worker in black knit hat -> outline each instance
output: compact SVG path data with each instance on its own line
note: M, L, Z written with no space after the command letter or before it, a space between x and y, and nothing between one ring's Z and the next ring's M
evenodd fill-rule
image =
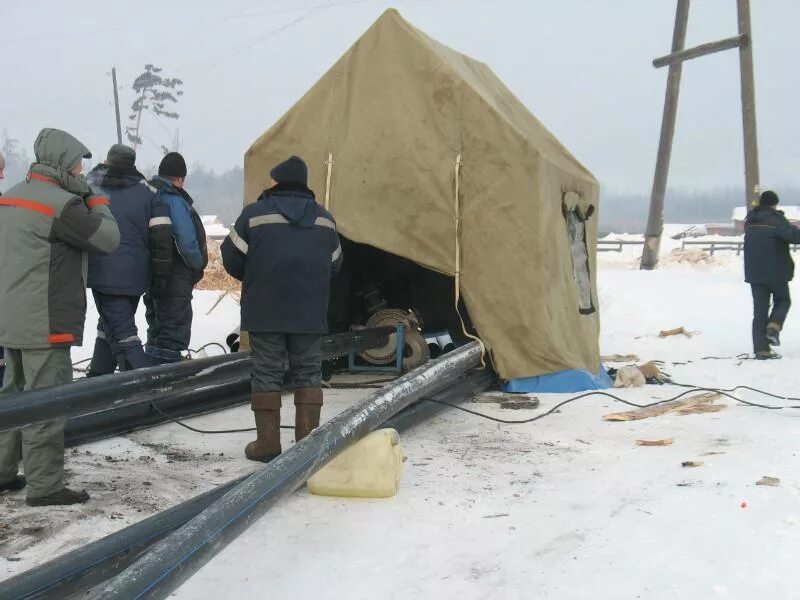
M148 328L145 350L156 363L177 362L189 347L193 314L191 305L193 288L202 278L208 259L205 231L200 217L193 207L193 200L184 188L187 171L186 163L182 155L176 152L170 152L164 156L159 166L158 176L149 181L168 210L174 234L172 258L167 268L167 275L153 278L148 294L144 297Z
M333 216L315 201L314 193L308 188L308 168L301 158L293 156L271 169L272 184L256 201L245 208L221 247L223 262L228 273L243 282L241 305L241 328L249 333L252 359L251 404L257 428L257 439L245 446L245 456L251 460L267 462L281 453L280 413L285 372L284 357L288 357L295 408L295 440L300 441L319 425L323 395L321 387L321 337L329 332L327 318L331 279L342 265L343 257Z
M755 357L762 360L780 357L769 348L780 345L780 335L791 304L789 285L794 276L794 263L790 253L789 244L800 244L800 229L789 222L782 211L776 209L780 199L774 191L769 190L762 193L758 205L750 211L745 222L744 252L745 256L745 281L751 284L754 310L752 332Z
M117 366L121 371L147 367L152 362L144 351L139 335L135 318L140 299L150 286L152 279L168 275L173 252L173 233L167 210L145 178L135 167L136 154L133 148L116 143L109 149L105 163L98 165L88 174L87 179L93 190L109 198L109 207L119 226L121 240L120 247L109 255L103 256L92 253L88 259L88 276L87 285L92 291L99 318L94 351L87 376L112 374Z

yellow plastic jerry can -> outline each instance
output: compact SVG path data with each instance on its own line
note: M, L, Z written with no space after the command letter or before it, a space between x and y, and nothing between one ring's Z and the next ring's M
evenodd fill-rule
M404 459L399 442L399 435L396 430L389 428L374 431L345 450L308 480L308 488L313 494L329 496L373 498L391 497L396 494L401 477Z

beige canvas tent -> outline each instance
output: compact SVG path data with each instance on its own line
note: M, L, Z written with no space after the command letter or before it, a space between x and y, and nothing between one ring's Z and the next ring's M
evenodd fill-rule
M310 186L335 215L341 236L404 257L434 271L453 276L460 250L460 286L470 317L490 352L501 378L512 379L578 368L596 372L599 365L597 300L595 266L598 184L590 172L579 163L484 64L448 48L409 24L394 10L388 10L283 117L255 141L245 155L245 201L253 202L269 182L269 167L295 153L309 162Z

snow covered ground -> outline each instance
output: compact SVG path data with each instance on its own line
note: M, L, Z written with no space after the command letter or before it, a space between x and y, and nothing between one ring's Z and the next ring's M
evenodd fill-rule
M602 415L627 408L606 398L589 398L567 405L560 412L528 425L501 425L451 410L401 437L408 460L398 496L387 500L351 500L315 497L303 489L284 500L180 588L177 598L263 597L298 598L576 599L581 598L800 598L793 575L800 558L800 461L797 450L800 411L750 408L725 399L726 411L688 416L666 415L646 420L617 423L602 421ZM736 357L750 351L750 290L741 280L741 258L726 252L700 263L686 262L687 256L669 255L676 242L665 241L665 259L657 272L637 271L638 248L600 255L599 277L603 354L637 354L644 360L662 360L675 381L712 387L744 384L783 394L800 396L800 319L790 318L784 333L783 360L763 363ZM74 485L87 488L95 499L84 508L25 509L21 493L0 497L0 576L6 577L253 468L240 454L250 435L200 436L170 425L83 447L67 459ZM236 324L236 306L226 298L211 316L204 315L218 295L200 292L196 300L196 346L226 334ZM213 428L250 425L250 411L242 407L191 420L192 424ZM494 403L475 403L472 408L507 420L537 415L565 398L547 394L537 410L504 410ZM669 385L618 391L622 397L641 403L673 396L682 390ZM335 414L366 391L329 391L323 417ZM659 331L683 326L695 336L658 338ZM672 446L642 447L635 440L674 438ZM742 391L743 398L775 405L781 402ZM764 476L778 477L778 487L755 485ZM285 420L292 420L291 402L285 402ZM682 467L683 461L703 461L700 467ZM48 533L23 532L41 525Z

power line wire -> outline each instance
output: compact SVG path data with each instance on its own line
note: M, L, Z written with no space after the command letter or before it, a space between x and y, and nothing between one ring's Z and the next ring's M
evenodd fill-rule
M234 47L215 62L208 65L214 67L224 63L244 51L251 48L260 43L281 32L286 30L310 17L318 11L331 7L333 4L333 0L324 0L326 1L312 7L298 17L276 28L259 35L249 41ZM207 62L205 58L202 62Z

